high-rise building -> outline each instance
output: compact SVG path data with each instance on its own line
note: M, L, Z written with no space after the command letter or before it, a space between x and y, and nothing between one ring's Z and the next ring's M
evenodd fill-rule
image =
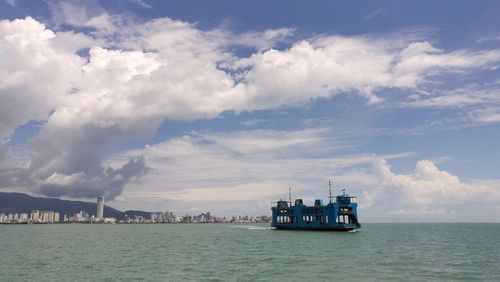
M102 197L98 197L97 200L97 206L96 217L100 219L103 219L104 203L104 198Z
M42 211L40 214L41 221L45 223L53 223L55 218L55 216L54 218L55 212L53 211ZM58 219L59 215L58 217L57 215L57 221Z
M27 222L28 220L28 214L24 213L21 213L19 216L19 222Z
M60 216L59 212L54 212L53 215L53 222L58 223L60 220Z
M31 213L30 220L31 218L31 221L35 222L39 220L40 216L40 212L37 210L33 210Z

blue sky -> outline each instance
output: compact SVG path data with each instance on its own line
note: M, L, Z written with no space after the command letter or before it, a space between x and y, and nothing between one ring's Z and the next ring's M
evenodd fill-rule
M500 4L496 1L442 1L430 4L419 1L336 2L272 1L8 1L0 2L1 31L0 64L0 190L66 198L92 199L103 194L112 206L123 209L170 210L180 213L195 213L209 210L219 215L268 213L270 202L282 196L291 185L295 196L311 201L318 197L326 197L328 180L358 196L364 221L476 221L478 208L484 214L483 221L498 221L500 213L500 180L497 173L500 154Z

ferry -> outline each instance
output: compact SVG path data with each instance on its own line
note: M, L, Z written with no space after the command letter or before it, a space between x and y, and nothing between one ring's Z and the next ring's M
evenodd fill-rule
M316 199L313 206L309 206L305 205L302 199L296 199L292 205L291 196L291 189L289 189L289 201L281 200L273 202L272 211L272 220L271 225L274 229L289 230L303 230L326 231L353 231L362 227L358 220L356 197L348 195L343 188L342 190L343 194L332 197L331 192L331 182L329 182L330 190L329 203L324 205L322 199Z

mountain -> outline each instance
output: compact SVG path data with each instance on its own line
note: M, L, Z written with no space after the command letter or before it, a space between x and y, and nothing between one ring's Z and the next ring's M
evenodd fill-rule
M59 212L62 216L65 214L70 216L83 210L90 214L96 214L96 202L89 202L65 200L54 198L46 198L29 196L29 195L21 193L12 193L0 192L0 213L25 213L30 214L32 210L46 210ZM150 217L150 212L132 210L123 212L106 205L104 207L104 217L113 217L119 219L124 219L126 214L128 217L141 216L148 218Z

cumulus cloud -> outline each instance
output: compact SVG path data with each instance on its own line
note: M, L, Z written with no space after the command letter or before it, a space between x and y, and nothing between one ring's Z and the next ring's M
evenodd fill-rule
M32 18L0 22L0 75L0 138L7 139L16 127L31 120L45 122L39 133L29 143L31 154L28 168L23 170L23 184L45 194L91 197L104 193L111 197L119 195L125 184L147 171L145 162L133 157L121 167L111 168L103 164L106 147L115 141L150 137L165 119L188 120L216 117L226 111L242 112L306 103L311 99L345 93L366 97L367 101L374 103L382 101L375 92L382 88L417 88L428 77L444 71L482 68L500 60L500 50L476 51L462 50L447 52L439 49L426 42L413 42L376 39L369 37L322 36L297 42L282 50L272 49L274 44L290 35L292 30L288 28L236 35L222 29L200 30L193 24L164 18L133 25L100 11L98 7L88 7L79 11L70 3L56 6L61 21L75 27L91 27L94 31L86 35L74 31L54 32ZM215 137L204 136L207 140L232 148L268 150L273 143L251 141L245 145L242 140L236 140L237 144L225 143ZM242 58L228 50L235 45L245 45L258 49L252 56ZM297 146L308 145L310 141L305 137ZM234 149L235 154L246 153ZM252 38L263 38L259 42Z
M73 53L60 52L52 45L52 41L56 36L54 32L48 29L41 23L31 18L27 18L23 20L6 21L0 21L0 59L2 63L0 67L0 140L9 137L15 128L31 120L45 120L53 109L66 94L72 79L79 75L78 71L82 61L80 57Z
M457 176L438 168L435 163L429 160L418 161L413 172L409 174L398 174L393 171L385 159L379 159L372 163L371 169L354 169L339 176L338 180L358 187L361 192L360 201L361 208L369 211L373 214L377 214L378 219L396 218L420 221L424 219L438 221L445 221L453 218L459 221L475 221L479 220L488 221L496 220L494 211L500 204L500 191L498 183L483 181L462 181Z
M124 185L130 181L141 177L148 171L142 156L130 160L119 169L113 169L108 167L96 172L85 173L85 169L78 169L76 173L66 174L63 169L53 171L64 171L62 173L56 172L47 177L40 177L40 181L36 183L37 191L45 195L55 197L65 196L78 198L83 197L88 198L92 198L99 194L109 199L112 199L121 194ZM101 163L97 163L93 165L98 168Z
M275 50L269 50L235 62L233 68L249 68L240 82L246 85L249 102L257 108L271 107L277 104L292 104L303 102L305 98L328 97L335 94L351 92L364 96L372 103L380 102L380 98L373 92L381 88L417 88L419 84L424 83L427 76L448 70L459 70L482 67L500 60L500 50L477 52L460 51L447 53L434 47L428 42L392 42L385 40L361 37L354 37L327 36L309 40L305 40L294 44L289 49L281 51ZM399 49L398 44L403 44Z

